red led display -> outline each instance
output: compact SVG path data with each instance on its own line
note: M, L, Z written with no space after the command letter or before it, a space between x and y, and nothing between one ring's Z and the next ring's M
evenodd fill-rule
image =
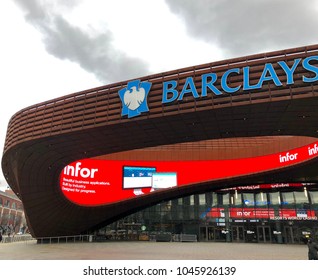
M72 163L66 166L62 171L60 177L60 186L63 193L68 199L74 203L85 206L103 205L133 198L140 195L145 196L153 191L161 191L165 188L177 187L182 188L183 186L220 179L231 178L268 171L286 167L306 161L317 156L318 152L318 141L309 145L280 153L250 158L246 158L231 160L207 160L185 161L154 161L110 160L83 159Z

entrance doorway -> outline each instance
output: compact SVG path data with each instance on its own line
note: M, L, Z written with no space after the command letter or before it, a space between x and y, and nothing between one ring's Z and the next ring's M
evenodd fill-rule
M272 241L271 228L268 226L258 226L257 229L257 234L258 242L263 243L271 243Z
M215 241L215 228L210 226L206 226L208 227L200 227L200 241Z
M296 233L293 227L289 226L285 226L284 229L284 243L288 243L291 244L296 243L295 241Z
M245 242L245 236L244 227L242 226L233 226L231 227L232 233L232 241L235 242Z
M200 229L200 241L220 241L224 242L227 241L227 236L229 235L229 231L227 230L223 227L203 226L201 226Z

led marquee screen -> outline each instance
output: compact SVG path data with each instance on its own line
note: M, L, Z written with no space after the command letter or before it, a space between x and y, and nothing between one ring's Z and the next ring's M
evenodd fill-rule
M187 185L196 184L202 182L208 182L219 179L229 179L241 176L279 169L301 163L314 158L318 156L318 141L309 145L275 154L271 154L263 156L230 160L163 161L108 160L84 159L71 163L64 168L60 175L60 185L62 192L70 201L79 205L86 206L103 205L134 198L141 195L145 196L155 191L166 191L170 188L181 188Z

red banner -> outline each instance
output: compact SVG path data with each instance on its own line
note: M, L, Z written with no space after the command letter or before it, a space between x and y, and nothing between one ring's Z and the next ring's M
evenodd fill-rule
M281 153L257 157L231 160L164 161L116 161L85 159L74 162L66 166L63 170L60 176L60 186L63 193L70 201L77 204L87 206L106 204L128 199L141 195L146 195L151 192L173 187L180 187L201 182L207 182L218 179L231 178L273 170L303 162L317 156L318 152L318 142L309 145ZM253 215L261 215L258 212Z
M228 209L229 213L229 218L236 219L259 219L282 220L317 220L315 212L311 210L303 209L283 209L277 210L277 214L275 216L275 210L272 208L234 208L232 207ZM216 208L211 209L206 215L207 218L223 218L226 216L225 211L228 211L223 208Z

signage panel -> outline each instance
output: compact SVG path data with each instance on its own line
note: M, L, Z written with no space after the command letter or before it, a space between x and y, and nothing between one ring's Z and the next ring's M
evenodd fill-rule
M236 219L252 220L256 219L279 220L316 220L318 219L315 213L316 212L312 210L302 209L279 209L276 214L274 208L246 208L230 207L228 210L229 214L229 218ZM213 207L208 212L201 216L201 218L221 218L225 217L225 209L223 208Z
M166 188L182 188L183 186L220 179L231 178L273 170L297 164L316 157L317 156L316 149L318 142L305 146L284 152L251 158L246 158L231 160L207 160L185 161L144 161L122 160L103 160L85 159L74 162L66 166L62 171L60 175L60 186L63 193L68 199L74 203L85 206L102 205L130 199L140 195L147 195L154 191L165 191Z
M227 70L220 76L216 73L212 72L201 75L198 82L195 81L193 76L186 77L184 84L180 85L178 80L170 80L162 82L162 105L176 101L182 101L185 96L191 96L195 99L207 97L209 93L218 96L224 94L234 94L240 91L247 92L261 89L265 83L271 83L277 87L290 86L295 83L295 77L300 77L303 83L312 83L318 81L318 56L310 56L303 59L298 58L288 62L283 60L273 63L265 63L261 74L256 84L252 84L250 77L254 67L248 66L240 68L231 68ZM122 102L122 116L127 116L130 118L138 116L149 111L147 101L147 97L152 85L150 82L140 82L140 80L129 81L126 87L121 89L118 93ZM231 77L240 75L238 84L234 87L229 83ZM295 74L298 67L302 68L299 74Z

